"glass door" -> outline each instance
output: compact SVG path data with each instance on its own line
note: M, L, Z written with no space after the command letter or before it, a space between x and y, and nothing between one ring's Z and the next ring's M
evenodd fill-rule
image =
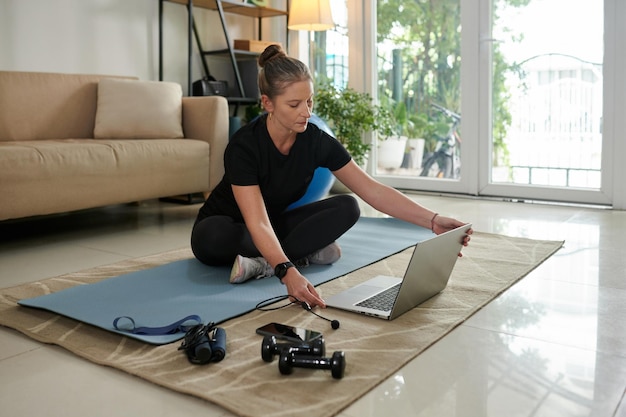
M462 32L461 27L461 0L430 1L420 2L401 0L377 0L376 14L377 28L376 50L377 68L377 95L381 105L388 107L393 115L396 131L392 137L377 138L373 160L370 170L378 179L395 187L458 192L466 190L468 180L463 133L464 124L461 115Z
M626 93L622 75L626 68L622 42L626 31L621 23L626 17L626 3L616 0L428 0L418 2L405 0L369 0L375 4L372 12L377 24L375 56L377 82L371 90L395 112L400 139L378 141L368 170L378 179L397 188L534 200L544 200L611 205L617 208L626 208L626 187L621 179L625 174L626 145L617 137L626 127L625 109ZM388 143L401 149L388 164Z
M490 35L482 40L488 49L490 81L489 103L490 125L489 168L479 193L527 198L596 203L606 204L610 201L605 192L603 170L604 70L604 10L602 2L597 0L525 0L521 1L493 0L490 6Z

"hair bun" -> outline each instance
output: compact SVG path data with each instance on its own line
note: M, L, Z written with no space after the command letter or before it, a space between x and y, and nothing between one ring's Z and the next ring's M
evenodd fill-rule
M259 56L258 63L261 68L269 61L275 58L280 57L285 57L286 54L280 45L276 44L272 44L265 48L264 52Z

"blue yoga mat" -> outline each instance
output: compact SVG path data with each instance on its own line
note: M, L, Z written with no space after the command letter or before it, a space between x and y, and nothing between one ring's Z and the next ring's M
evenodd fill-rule
M275 278L252 280L242 284L234 285L229 283L230 267L210 267L194 259L185 259L150 269L130 273L89 285L79 285L52 294L19 301L20 305L48 310L104 329L156 345L170 343L179 340L184 336L184 332L162 335L145 335L116 330L113 323L116 318L122 316L132 317L137 327L159 327L168 325L190 315L198 315L203 323L214 322L219 323L252 311L259 302L277 296L286 295L284 286ZM405 249L432 236L432 231L402 221L390 218L361 218L338 242L342 249L342 258L333 265L311 265L304 270L305 275L314 285L318 285L368 265Z

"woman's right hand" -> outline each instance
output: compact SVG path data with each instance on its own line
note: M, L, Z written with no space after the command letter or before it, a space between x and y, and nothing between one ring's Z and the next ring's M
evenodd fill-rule
M312 307L318 306L322 308L326 307L324 300L320 297L315 288L298 270L295 266L287 270L287 274L282 278L282 282L287 288L287 292L290 297L307 303Z

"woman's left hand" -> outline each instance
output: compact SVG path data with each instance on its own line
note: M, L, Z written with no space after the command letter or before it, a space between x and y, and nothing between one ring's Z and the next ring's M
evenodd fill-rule
M287 273L281 281L287 288L287 293L291 298L302 302L306 302L310 307L314 307L318 306L322 308L326 307L324 300L320 296L313 285L294 267L287 269Z
M432 221L432 231L438 235L465 225L466 223L457 220L453 218L437 215ZM473 232L473 229L470 228L464 238L463 242L463 246L468 246L470 240L470 236ZM459 252L459 257L461 257L463 253Z

